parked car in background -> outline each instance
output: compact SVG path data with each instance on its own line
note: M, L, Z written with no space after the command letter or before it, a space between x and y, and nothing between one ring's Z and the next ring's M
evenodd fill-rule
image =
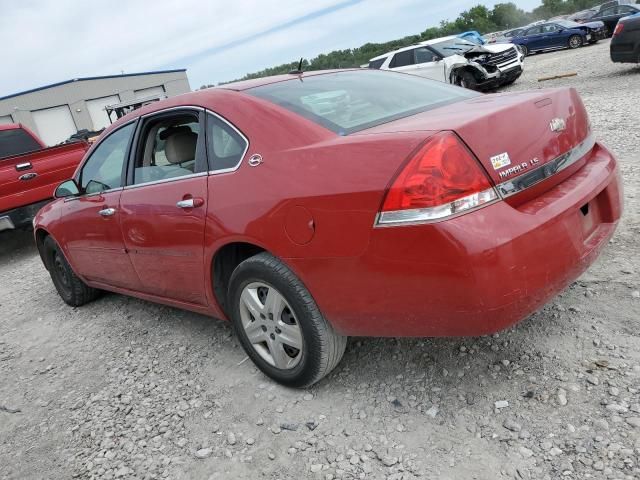
M511 39L519 35L525 31L526 27L517 28L497 33L486 39L487 43L510 43Z
M608 1L603 3L593 8L598 12L598 11L602 11L609 8L610 7L614 6L627 5L632 5L637 3L636 0L610 0Z
M583 23L586 21L588 22L591 17L600 10L597 8L592 8L577 12L568 16L565 20L572 21L579 23Z
M34 216L41 207L53 199L53 193L58 184L73 173L89 146L84 142L76 142L48 148L33 132L19 124L0 125L0 231L29 227Z
M632 63L640 63L640 13L620 19L613 33L613 37L610 44L610 54L613 62Z
M611 6L604 9L593 15L588 21L601 21L605 24L607 35L608 37L612 35L619 20L624 17L640 13L640 5L625 5Z
M511 39L512 44L520 45L525 55L535 52L567 48L574 49L589 43L594 43L603 38L605 34L603 22L593 22L586 24L580 24L564 20L560 20L555 22L549 22L531 27Z
M290 74L244 81L174 97L132 112L108 128L69 181L57 188L57 200L43 208L35 219L35 239L43 261L61 298L74 308L90 301L103 289L230 320L247 355L267 376L295 388L314 384L334 368L342 358L348 336L478 336L502 330L533 313L578 278L598 256L613 235L623 207L620 174L615 157L594 138L585 107L575 89L554 89L487 96L411 75L365 69Z
M478 45L456 36L450 36L424 42L387 53L371 59L368 68L398 71L450 83L474 90L489 90L515 82L522 73L524 55L512 44Z

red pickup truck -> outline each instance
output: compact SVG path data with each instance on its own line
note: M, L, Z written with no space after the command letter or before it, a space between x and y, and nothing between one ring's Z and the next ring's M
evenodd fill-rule
M55 188L63 181L71 177L89 146L86 142L69 143L48 148L30 130L19 124L0 125L0 231L19 228L30 227L32 219L41 207L52 200Z

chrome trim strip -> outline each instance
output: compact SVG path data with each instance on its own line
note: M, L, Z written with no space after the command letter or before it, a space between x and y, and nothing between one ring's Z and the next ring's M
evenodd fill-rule
M124 187L124 190L128 190L133 189L138 187L142 187L152 185L166 183L198 177L203 176L207 176L209 172L201 172L192 174L174 177L154 181L144 182L144 183L128 185Z
M125 187L116 187L118 188L114 188L98 192L76 196L66 197L63 198L64 203L71 201L73 201L85 198L89 198L101 195L118 191L122 191Z
M460 216L495 203L501 200L498 194L494 188L490 188L483 191L468 195L452 202L434 207L391 211L382 212L378 212L374 221L374 228L380 228L398 226L404 226L430 224L439 222Z
M178 110L191 110L202 111L206 110L202 107L191 105L184 105L182 106L177 106L169 107L164 109L154 110L156 111L146 113L136 118L144 118L167 112Z
M225 118L218 114L208 109L204 109L205 113L211 114L229 126L237 133L242 137L245 142L245 148L237 164L233 167L223 169L211 170L208 172L210 175L214 175L233 172L239 168L243 161L246 154L249 149L250 144L249 140L238 128Z
M525 190L535 185L560 172L574 164L590 152L595 146L595 138L593 134L589 134L589 136L578 145L564 154L547 163L505 182L499 184L495 187L502 198L507 198Z

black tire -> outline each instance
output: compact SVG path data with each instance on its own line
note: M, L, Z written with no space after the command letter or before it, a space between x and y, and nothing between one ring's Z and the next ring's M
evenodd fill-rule
M51 236L47 236L44 241L43 248L48 270L57 291L64 302L73 307L78 307L94 300L99 296L100 291L86 285L73 271L60 248Z
M459 80L459 85L464 88L472 90L478 90L478 83L475 77L471 72L467 71L463 71L460 75Z
M579 35L573 35L569 38L568 43L568 48L573 49L579 48L583 46L583 40L581 36Z
M270 254L263 252L244 261L235 269L231 277L228 294L231 320L235 331L246 353L261 371L279 383L291 387L305 387L316 383L334 369L343 356L348 338L337 333L321 313L310 293L290 269L279 260ZM279 369L262 358L250 342L242 323L241 314L241 296L244 289L253 282L264 283L274 288L283 297L293 310L297 324L302 333L302 344L301 357L297 365L289 369Z
M523 55L526 57L530 55L530 52L527 46L523 45L520 45L520 49L521 49Z

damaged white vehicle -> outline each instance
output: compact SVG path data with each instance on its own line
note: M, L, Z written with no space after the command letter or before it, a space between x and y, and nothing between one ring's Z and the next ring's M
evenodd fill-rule
M525 56L515 44L478 45L455 36L451 36L423 42L378 56L370 60L368 68L399 71L449 83L475 90L490 90L515 82L522 73Z

